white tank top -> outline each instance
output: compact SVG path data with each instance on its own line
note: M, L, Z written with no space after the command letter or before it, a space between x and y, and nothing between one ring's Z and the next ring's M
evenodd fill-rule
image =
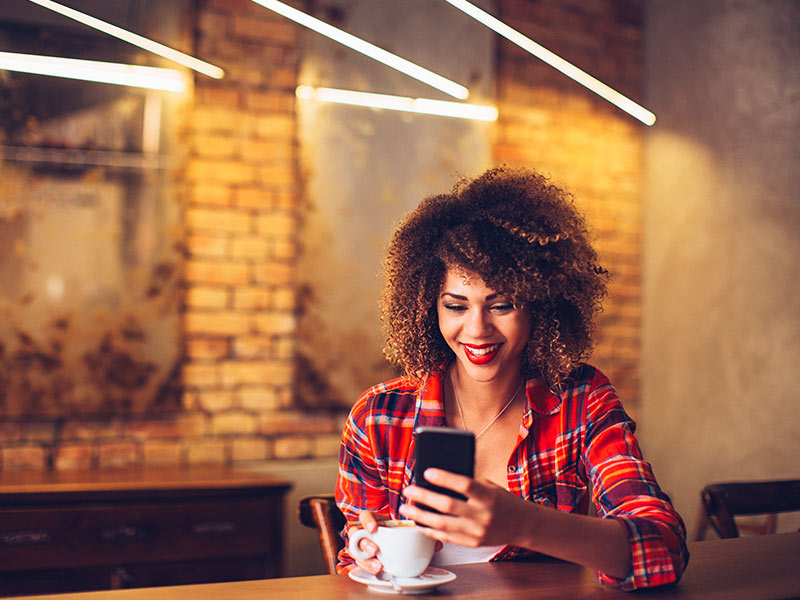
M443 549L435 553L431 563L434 566L439 566L487 562L503 549L504 545L494 546L482 546L474 548L454 544L444 543Z

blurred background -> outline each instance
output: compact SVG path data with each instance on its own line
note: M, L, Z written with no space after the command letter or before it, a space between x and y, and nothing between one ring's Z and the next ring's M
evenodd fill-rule
M296 526L293 506L300 494L332 490L341 426L359 392L394 374L382 358L378 302L381 252L399 218L425 196L448 190L456 179L501 164L532 166L572 192L588 217L603 264L612 274L592 361L607 372L636 422L643 451L692 532L703 485L713 481L798 477L800 407L792 381L800 356L800 168L800 3L790 0L485 0L476 3L527 36L656 113L657 122L649 128L443 1L425 0L293 0L288 4L468 87L471 103L497 107L499 118L487 122L325 103L295 96L299 85L448 100L454 99L247 0L71 0L68 5L224 68L222 80L199 74L24 0L5 0L0 7L0 50L181 69L188 86L181 92L166 92L0 70L0 472L110 471L160 466L234 465L283 476L294 483L287 504L287 575L313 573L317 540Z

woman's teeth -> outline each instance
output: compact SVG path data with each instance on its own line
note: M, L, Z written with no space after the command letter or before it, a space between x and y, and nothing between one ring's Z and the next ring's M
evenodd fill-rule
M472 348L466 345L466 348L472 355L477 356L482 356L494 352L500 345L496 344L494 345L482 348Z

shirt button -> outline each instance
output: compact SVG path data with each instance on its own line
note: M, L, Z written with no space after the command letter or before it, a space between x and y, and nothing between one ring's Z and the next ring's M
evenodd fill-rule
M508 466L507 469L508 472L511 473L515 473L516 471L516 467L514 466Z

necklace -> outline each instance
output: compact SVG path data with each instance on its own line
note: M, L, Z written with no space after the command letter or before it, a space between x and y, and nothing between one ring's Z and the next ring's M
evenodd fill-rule
M520 384L504 407L499 412L482 430L475 435L476 440L491 427L510 406L522 388L524 380L523 378L520 382ZM461 420L463 429L467 430L463 413L458 396L455 384L451 376L451 383L453 388L454 396Z

